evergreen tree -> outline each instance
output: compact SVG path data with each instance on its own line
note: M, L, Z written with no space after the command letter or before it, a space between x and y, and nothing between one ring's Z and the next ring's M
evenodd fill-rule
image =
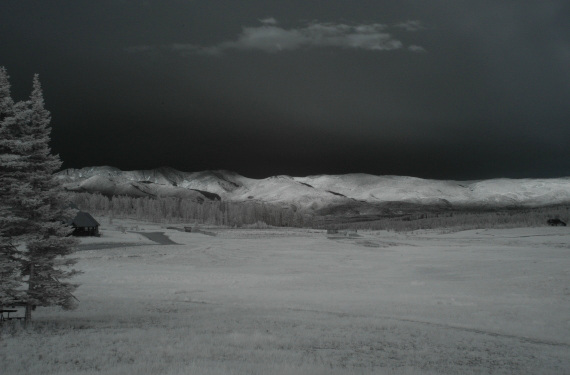
M77 271L68 269L77 261L66 257L74 252L77 241L69 236L71 229L63 222L73 214L73 210L69 209L69 204L59 182L52 175L62 166L58 155L52 155L49 147L50 135L50 113L45 109L42 89L37 75L35 75L30 100L26 102L28 117L21 128L23 141L26 145L25 159L27 166L25 178L34 194L33 199L27 199L21 202L21 207L26 214L31 232L26 244L27 249L22 265L22 275L27 276L26 309L26 322L31 321L31 312L33 307L54 305L69 309L75 305L72 293L78 285L63 281L75 275Z
M5 67L0 67L0 123L7 117L13 115L13 109L14 103L11 97L9 78Z
M14 111L14 103L11 97L10 88L9 77L4 67L0 67L0 306L13 304L18 298L21 292L21 278L19 272L19 253L18 249L14 243L10 230L13 225L19 221L10 208L10 201L13 196L11 179L9 177L8 171L18 164L18 158L13 153L13 139L10 135L8 124L13 121Z
M70 309L74 304L73 291L77 285L64 281L78 272L68 269L76 261L65 257L73 252L77 242L68 236L72 230L64 222L75 213L69 205L58 181L53 178L53 173L61 167L61 161L57 155L52 155L49 147L50 135L50 113L45 109L42 90L37 74L34 78L32 93L29 100L10 106L9 91L5 69L0 72L0 104L3 111L0 132L0 227L2 260L0 263L3 303L17 302L26 304L26 323L31 322L31 311L36 306L50 306L55 305ZM28 286L23 290L18 287L22 282ZM19 273L13 269L17 264ZM18 244L26 244L24 249Z

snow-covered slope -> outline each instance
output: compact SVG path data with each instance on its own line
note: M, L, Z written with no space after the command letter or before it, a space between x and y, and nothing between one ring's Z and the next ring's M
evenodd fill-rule
M248 179L234 172L224 171L182 172L171 168L165 167L149 170L122 171L116 168L107 166L101 167L91 167L79 169L68 169L58 173L58 177L65 182L80 182L94 176L102 176L112 178L120 178L128 181L132 181L182 187L188 189L204 190L218 194L222 194L234 190L243 183L247 183Z
M325 175L296 178L297 181L309 184L318 189L334 192L359 200L370 202L403 201L417 203L432 203L443 200L454 201L465 197L465 187L455 181L441 181L399 176L377 176L366 174L347 174L345 175Z
M403 202L419 204L436 204L502 206L521 205L535 206L565 203L570 203L570 178L542 179L498 179L470 182L430 180L411 177L393 176L377 176L366 174L324 175L301 177L279 176L262 179L251 179L230 171L183 172L170 168L161 168L152 170L122 171L113 167L93 167L89 168L64 170L57 175L68 190L98 192L109 195L154 196L172 196L196 199L219 199L231 201L246 201L250 200L316 209L331 205L349 204L353 202L366 203Z
M222 199L215 194L180 187L170 184L162 184L144 181L131 180L122 175L98 175L94 174L84 179L76 178L71 179L63 178L65 189L69 191L81 192L98 193L109 196L118 195L125 195L135 197L173 197L189 199L198 201Z
M495 179L476 182L469 185L469 189L472 197L470 198L478 202L495 203L522 203L528 205L544 205L570 202L570 178L559 178L555 179Z
M370 202L385 202L400 201L414 203L430 203L447 202L454 204L518 205L544 205L570 202L570 178L542 179L496 179L472 182L430 180L411 177L393 176L377 176L365 174L348 174L346 175L325 175L296 178L297 181L309 184L319 189L337 192L349 197Z
M345 197L340 197L329 192L314 188L304 183L300 182L289 176L282 175L259 180L251 180L233 192L232 199L237 201L254 200L271 203L287 203L301 207L310 207L315 209L331 203L347 200Z

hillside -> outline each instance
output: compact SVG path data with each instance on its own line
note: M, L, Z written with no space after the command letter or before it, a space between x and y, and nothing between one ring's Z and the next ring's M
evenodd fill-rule
M183 172L168 167L149 170L122 171L116 168L105 166L63 170L56 175L69 191L99 193L106 195L127 195L137 197L180 197L198 201L209 200L266 202L310 210L329 209L333 207L357 207L360 212L368 207L397 202L402 204L456 206L504 207L519 206L535 207L549 205L570 203L570 178L536 179L496 179L466 182L447 180L433 180L400 176L377 176L366 174L322 175L302 177L278 176L261 179L248 178L226 170L194 172Z

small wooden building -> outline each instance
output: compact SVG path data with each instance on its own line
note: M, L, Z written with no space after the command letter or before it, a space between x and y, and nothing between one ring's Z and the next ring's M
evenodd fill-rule
M557 218L553 219L551 219L547 220L547 224L551 226L566 226L566 223L561 220Z
M75 236L99 236L99 224L88 212L79 211L75 217L69 223L74 229L72 234Z

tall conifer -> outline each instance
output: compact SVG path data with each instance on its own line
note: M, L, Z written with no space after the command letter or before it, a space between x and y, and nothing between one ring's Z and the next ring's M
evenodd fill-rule
M78 272L69 269L76 261L65 257L73 253L77 242L68 236L72 230L64 223L73 213L58 181L53 178L53 173L61 167L59 156L52 154L49 147L51 114L45 109L42 89L37 75L34 76L33 90L29 100L14 104L9 95L9 85L6 71L2 68L0 72L0 125L0 252L0 272L3 280L0 289L0 303L7 305L13 302L26 304L26 323L31 322L31 312L35 306L59 306L71 309L74 305L73 292L77 286L66 280Z
M14 154L15 140L11 133L10 124L14 124L14 103L11 96L9 78L5 68L0 66L0 306L14 304L21 296L21 289L22 281L19 267L20 253L13 237L13 228L24 221L16 215L11 208L14 198L13 192L14 184L13 173L21 158Z
M33 198L25 201L22 206L27 215L31 232L26 244L27 251L22 264L22 273L26 278L28 286L26 294L26 322L31 321L31 309L36 306L60 306L66 309L75 307L72 293L78 285L65 281L78 272L67 268L75 264L75 260L66 257L74 252L77 241L69 236L71 229L64 223L74 212L68 208L68 201L61 188L60 184L52 175L62 166L58 155L52 155L49 145L51 129L49 125L51 120L50 113L45 109L42 89L37 75L34 75L33 91L26 105L29 117L22 127L22 137L26 142L26 161L28 166L25 177L31 189L35 194Z

